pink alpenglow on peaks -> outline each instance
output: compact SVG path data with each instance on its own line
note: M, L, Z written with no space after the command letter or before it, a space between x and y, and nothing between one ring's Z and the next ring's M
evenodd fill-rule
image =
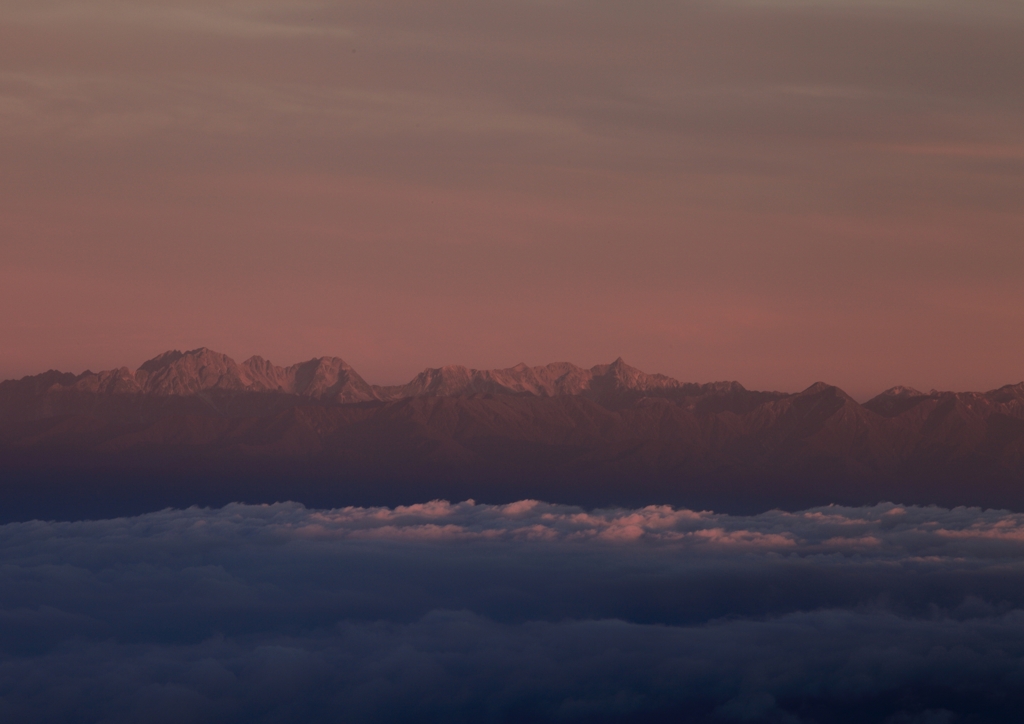
M77 377L73 384L61 386L78 391L110 393L136 393L158 395L190 395L209 390L248 392L275 392L321 399L330 399L342 403L359 402L378 399L373 390L344 360L334 357L322 357L284 367L277 366L259 356L253 356L239 364L226 355L202 347L186 352L169 351L145 362L134 372L125 367L97 373L87 372Z
M55 464L83 472L95 465L142 470L178 465L189 476L234 476L243 481L280 465L289 471L263 490L285 499L305 494L348 495L356 486L373 501L405 501L425 479L446 495L485 499L492 495L545 498L557 495L573 501L722 505L785 506L846 502L865 504L878 499L1010 507L1024 500L1018 480L1024 473L1024 383L978 392L921 392L905 386L891 388L862 404L836 386L819 381L798 392L748 390L738 382L687 383L630 366L621 359L588 368L564 363L483 370L457 365L426 369L404 385L373 386L339 357L318 357L282 368L259 356L237 363L227 355L201 348L160 354L133 371L126 367L77 375L54 371L0 383L0 444L11 464L39 471Z

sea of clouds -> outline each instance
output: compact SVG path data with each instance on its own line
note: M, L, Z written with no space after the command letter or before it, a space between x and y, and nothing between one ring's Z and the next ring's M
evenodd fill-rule
M295 503L165 511L129 518L74 522L23 522L0 526L0 720L26 722L629 721L906 722L1017 721L1024 704L1024 515L964 508L906 507L827 508L741 517L660 507L590 511L527 500L504 506L436 502L407 507L312 510Z

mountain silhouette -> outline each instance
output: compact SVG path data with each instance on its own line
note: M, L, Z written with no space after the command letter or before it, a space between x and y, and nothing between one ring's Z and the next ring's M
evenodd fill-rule
M75 375L54 371L0 383L0 471L8 481L0 492L11 515L53 512L64 502L136 500L127 506L221 504L236 499L259 503L291 498L318 505L395 504L441 497L499 501L529 497L587 505L675 504L741 511L835 503L863 504L880 501L1024 508L1024 383L985 392L927 392L896 386L861 405L837 387L819 382L798 393L750 391L737 382L685 383L628 366L622 359L588 368L565 363L479 371L455 365L425 370L404 386L372 386L339 357L321 357L283 368L257 356L238 363L222 354L204 348L162 353L133 371L127 368Z

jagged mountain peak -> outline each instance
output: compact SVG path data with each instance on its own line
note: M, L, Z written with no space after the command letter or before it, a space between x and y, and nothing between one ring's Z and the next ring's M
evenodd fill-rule
M607 374L620 374L626 372L640 372L637 368L632 367L626 363L624 359L620 356L612 362L607 364L596 365L590 369L596 374L604 375Z
M878 397L896 397L901 398L918 397L927 396L923 392L911 387L897 385L886 390L879 394Z
M1004 393L1018 395L1024 395L1024 382L1020 382L1018 383L1005 385L992 391L992 393Z
M470 374L470 372L478 372L478 370L471 370L464 365L454 364L450 364L437 368L428 368L427 373L444 376L463 375Z
M164 352L148 360L139 366L139 370L150 372L170 366L183 361L201 363L228 363L235 364L233 360L228 356L205 347L201 347L186 351L172 350Z
M135 373L135 379L142 391L154 394L177 395L195 394L208 389L228 389L243 390L249 387L248 380L243 370L232 358L204 347L183 352L176 350L168 351L143 363Z
M122 393L137 393L164 396L188 396L212 390L246 392L291 394L318 399L330 399L342 402L358 402L378 399L373 389L340 357L319 357L287 367L280 367L255 354L239 364L229 356L203 346L187 351L169 350L146 361L134 372L125 367L95 373L87 372L77 377L72 385L61 385L78 391L101 394Z
M510 394L546 397L581 395L602 403L612 404L625 401L624 395L634 397L656 390L674 390L682 387L678 381L663 375L651 375L629 365L620 357L610 364L598 365L588 369L564 362L532 367L521 362L510 368L482 370L455 365L427 369L420 373L408 384L374 388L382 399L395 399L423 396L468 396L476 394Z
M656 390L674 389L683 386L676 379L660 374L649 374L626 363L620 356L613 363L606 365L600 365L590 368L593 376L591 387L607 388L610 384L620 392L642 392Z
M747 391L745 387L737 381L718 381L703 384L699 386L701 391L705 393L723 394L730 393L741 393Z
M273 364L268 360L259 355L253 355L242 362L242 365L252 368L264 368L273 366Z
M378 398L371 386L362 379L349 364L339 357L318 357L292 366L284 370L287 380L291 383L289 391L295 394L322 399L332 399L339 402L357 402L374 400Z
M310 360L292 365L284 369L291 369L307 371L316 374L325 374L341 372L349 372L354 371L352 367L340 357L334 357L325 356L308 359Z
M141 371L150 372L163 368L175 362L183 357L185 353L178 350L171 350L160 354L142 363L138 369Z

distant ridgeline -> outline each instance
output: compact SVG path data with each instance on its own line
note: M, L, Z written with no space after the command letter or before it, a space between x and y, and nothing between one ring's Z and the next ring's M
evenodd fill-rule
M861 405L837 388L820 382L798 394L748 391L736 382L693 384L643 372L619 361L586 369L568 363L478 371L459 366L428 369L403 386L370 386L342 359L325 357L282 368L256 356L240 363L206 348L160 355L133 371L127 368L77 375L53 371L0 384L0 518L89 516L136 512L168 506L218 505L235 500L255 503L291 499L317 506L402 504L440 498L503 502L529 497L588 506L670 504L741 513L833 503L861 505L880 501L1024 509L1024 383L984 393L923 392L896 387Z

